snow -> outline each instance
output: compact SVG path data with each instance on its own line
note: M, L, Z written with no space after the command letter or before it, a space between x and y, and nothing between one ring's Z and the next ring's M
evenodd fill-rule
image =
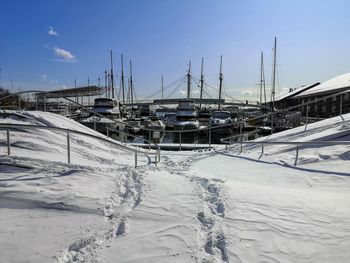
M266 145L264 154L260 159L261 145L244 146L242 154L239 145L229 147L227 151L221 146L215 150L173 151L161 152L161 161L157 166L150 164L147 156L139 156L140 166L135 169L133 155L111 144L79 135L72 135L72 164L66 164L66 138L64 133L41 130L32 130L25 132L11 132L11 156L0 155L0 248L1 260L5 262L346 262L350 256L350 177L349 171L350 145L334 145L300 146L298 166L294 166L295 147L290 145ZM350 114L348 114L261 138L257 141L307 141L350 140ZM40 112L12 112L0 119L1 123L35 124L69 128L93 134L97 133L73 121L58 115ZM0 131L0 151L6 154L5 133Z
M295 98L302 97L307 95L311 95L321 93L328 92L330 91L337 92L350 87L350 73L346 73L336 77L324 82L319 85L318 85L295 96Z

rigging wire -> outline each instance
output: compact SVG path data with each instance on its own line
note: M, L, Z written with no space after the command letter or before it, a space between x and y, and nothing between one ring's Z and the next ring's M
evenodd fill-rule
M11 85L11 89L13 90L13 84L12 75L7 63L7 61L5 55L4 49L2 45L1 44L0 42L0 49L1 55L3 59L6 69L8 75L9 81Z
M175 85L176 83L181 82L183 81L186 76L183 76L178 79L167 85L163 88L163 92L164 91ZM145 98L144 99L146 100L152 98L153 98L162 91L160 90L162 89L160 89L156 91L151 94Z

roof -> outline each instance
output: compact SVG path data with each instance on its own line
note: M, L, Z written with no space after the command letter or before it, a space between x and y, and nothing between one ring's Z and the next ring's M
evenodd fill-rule
M275 101L278 101L292 97L293 97L310 89L319 85L321 84L318 82L311 85L305 85L298 87L293 90L278 96L278 97L275 98Z
M104 90L103 88L96 86L87 86L83 87L79 87L75 88L63 89L45 92L36 93L35 95L39 98L45 98L43 97L50 98L73 97L80 96L94 96L103 94Z
M295 97L299 98L307 96L322 94L326 94L331 93L338 92L349 89L350 91L350 73L346 73L346 74L341 75L324 82L310 89L295 96Z

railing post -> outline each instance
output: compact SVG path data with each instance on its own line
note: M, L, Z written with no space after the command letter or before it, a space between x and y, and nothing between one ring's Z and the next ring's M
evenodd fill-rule
M343 94L341 94L340 97L340 115L344 122L344 119L342 115L343 100Z
M67 160L69 165L71 161L70 152L70 134L71 133L67 132Z
M229 150L228 149L228 144L226 144L225 147L225 151Z
M294 166L298 165L297 164L299 151L299 143L297 142L296 150L296 154Z
M94 114L94 129L96 132L96 114Z
M137 151L135 151L135 169L137 166Z
M107 127L107 137L109 137L109 129Z
M211 129L209 129L209 150L211 147Z
M181 148L182 138L181 134L182 136L181 130L179 133L179 148L180 152L182 149Z
M306 104L306 127L308 124L308 104Z
M149 133L148 144L148 149L150 152L151 148L151 142L150 144L151 140L151 132L149 129Z
M273 126L274 118L273 113L271 113L271 134L273 134L273 128L274 124Z
M156 167L158 160L157 159L157 155L156 153L154 159L155 157L155 165Z
M243 135L239 136L241 137L240 143L240 147L241 149L240 153L242 153L243 149Z
M262 142L261 144L262 148L261 146L262 150L261 148L261 154L259 158L259 160L260 160L264 153L264 145Z
M10 133L8 128L7 131L7 155L10 155Z

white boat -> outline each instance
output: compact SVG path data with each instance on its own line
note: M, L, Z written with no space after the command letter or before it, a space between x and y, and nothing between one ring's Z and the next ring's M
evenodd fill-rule
M198 129L200 125L198 119L197 120L198 114L197 109L196 109L194 100L188 100L190 99L186 100L183 100L179 101L179 104L177 108L176 115L176 119L173 123L174 130L185 130Z
M119 107L119 101L115 99L107 98L96 98L94 102L93 111L99 114L98 115L93 113L87 118L81 120L81 123L85 125L102 133L107 134L107 128L118 130L122 130L121 131L125 129L125 124L121 118L121 115Z
M116 119L120 119L121 117L121 115L119 105L119 101L115 99L107 98L96 98L94 102L93 111L100 114L115 120Z
M230 112L226 111L215 111L211 113L213 114L212 115L209 119L209 126L213 127L214 126L219 126L232 123L232 120Z
M231 126L226 126L228 125L232 123L233 123L230 112L220 110L212 112L212 116L208 119L209 127L220 127L221 128L217 128L213 129L213 132L216 133L229 133L230 131L233 127ZM224 126L222 127L219 126Z

